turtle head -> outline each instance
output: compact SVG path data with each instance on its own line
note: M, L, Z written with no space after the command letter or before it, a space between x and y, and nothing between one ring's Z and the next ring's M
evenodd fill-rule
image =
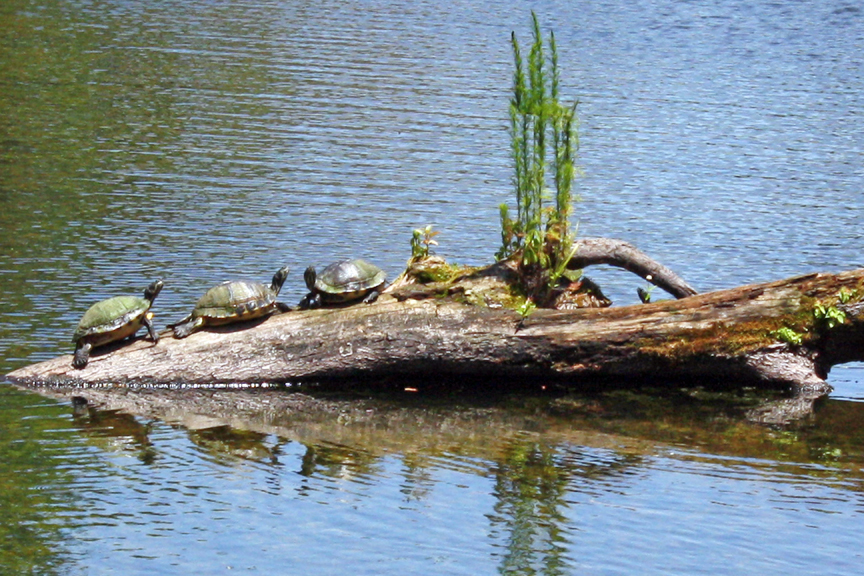
M274 293L278 294L282 287L288 275L290 267L286 266L279 269L274 275L272 281L271 288Z
M152 302L158 295L163 287L164 283L160 278L150 284L144 291L144 298L152 303Z
M317 276L314 266L309 266L304 273L304 278L307 288L313 292Z

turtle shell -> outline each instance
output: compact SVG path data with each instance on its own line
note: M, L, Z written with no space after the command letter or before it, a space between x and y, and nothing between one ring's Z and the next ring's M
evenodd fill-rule
M362 259L338 261L326 267L316 278L314 287L327 301L347 301L360 298L372 290L384 285L386 273L376 266Z
M215 324L221 321L228 322L255 318L271 311L276 302L277 295L270 287L259 283L246 281L227 281L208 290L198 301L191 316L207 318L209 324Z
M97 303L90 307L82 318L73 336L72 341L77 342L84 338L94 341L100 341L109 342L127 337L135 333L141 327L143 320L151 305L151 301L144 298L131 296L117 296Z

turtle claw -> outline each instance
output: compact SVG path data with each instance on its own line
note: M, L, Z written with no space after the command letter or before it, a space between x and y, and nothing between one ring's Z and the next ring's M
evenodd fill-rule
M204 321L195 321L201 318L176 325L173 329L173 334L176 339L181 339L187 337L193 333Z
M89 355L92 345L89 343L84 343L76 348L74 353L73 362L73 367L77 369L81 369L85 367L88 363L89 359Z
M373 290L363 299L363 303L368 304L370 304L376 301L380 294L378 290Z
M152 313L148 313L144 318L143 323L146 327L149 335L154 344L157 344L159 340L159 336L152 321Z

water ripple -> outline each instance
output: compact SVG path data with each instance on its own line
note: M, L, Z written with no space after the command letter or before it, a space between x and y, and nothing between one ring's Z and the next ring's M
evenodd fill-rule
M530 36L526 7L506 2L307 2L120 1L35 4L26 0L5 11L11 36L1 42L13 65L0 70L0 133L0 278L6 286L0 344L6 370L67 352L74 325L93 300L139 291L155 276L167 281L156 312L160 323L179 319L209 286L232 277L266 279L283 263L298 271L345 256L370 257L393 277L404 267L412 228L432 224L441 231L439 254L468 265L490 262L498 244L498 205L511 197L506 127L512 29L524 44ZM717 574L859 573L861 477L852 466L723 457L684 448L600 448L532 433L489 440L483 455L458 445L412 453L324 442L302 443L226 429L189 430L113 415L100 420L68 417L69 407L9 393L1 386L0 504L16 555L0 557L9 573L28 573L19 556L64 573L224 573L230 569L283 573L287 557L306 574L341 574L348 565L356 573L696 573L708 566ZM702 291L812 271L862 267L862 110L864 18L852 3L712 2L550 2L535 5L542 24L556 30L566 98L580 99L580 234L628 239L677 271ZM633 275L601 268L590 272L618 304L637 301ZM856 365L831 374L840 395L858 401L863 369ZM286 301L297 301L305 292L299 274L283 290Z

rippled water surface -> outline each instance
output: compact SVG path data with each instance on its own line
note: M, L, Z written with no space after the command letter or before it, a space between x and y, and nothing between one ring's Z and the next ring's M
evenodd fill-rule
M423 424L405 422L398 430L337 423L306 436L297 428L270 432L217 425L182 426L101 410L80 411L2 387L4 438L13 437L2 453L3 565L8 573L24 573L34 564L38 573L103 574L221 574L238 570L285 574L341 574L348 568L356 574L696 573L855 574L860 568L864 478L860 403L835 403L827 408L816 427L805 431L776 431L740 424L700 423L668 416L664 421L570 414L565 418L489 411L493 424L462 422L449 410L437 415L423 412ZM26 417L12 420L12 410Z
M440 231L438 253L469 265L490 262L498 246L498 205L511 199L506 125L511 68L510 31L527 43L531 8L557 37L565 98L580 101L579 233L630 240L703 291L798 274L864 267L864 103L864 8L845 0L806 2L489 2L228 0L4 0L0 8L0 275L4 288L0 345L2 372L70 351L70 335L83 310L99 298L141 290L156 276L166 281L157 312L163 322L179 319L206 288L228 277L267 279L285 263L294 270L282 293L291 302L303 296L300 270L345 256L368 257L395 278L409 256L411 229L431 224ZM99 411L74 415L70 404L0 386L0 572L12 574L215 574L238 570L283 574L633 574L858 574L861 558L864 368L848 364L829 375L836 390L812 423L797 430L766 430L715 415L682 423L673 415L521 414L494 427L454 426L445 410L425 428L335 428L305 437L286 427L192 425ZM589 271L617 303L632 303L641 279L604 268ZM446 442L417 442L451 431Z

